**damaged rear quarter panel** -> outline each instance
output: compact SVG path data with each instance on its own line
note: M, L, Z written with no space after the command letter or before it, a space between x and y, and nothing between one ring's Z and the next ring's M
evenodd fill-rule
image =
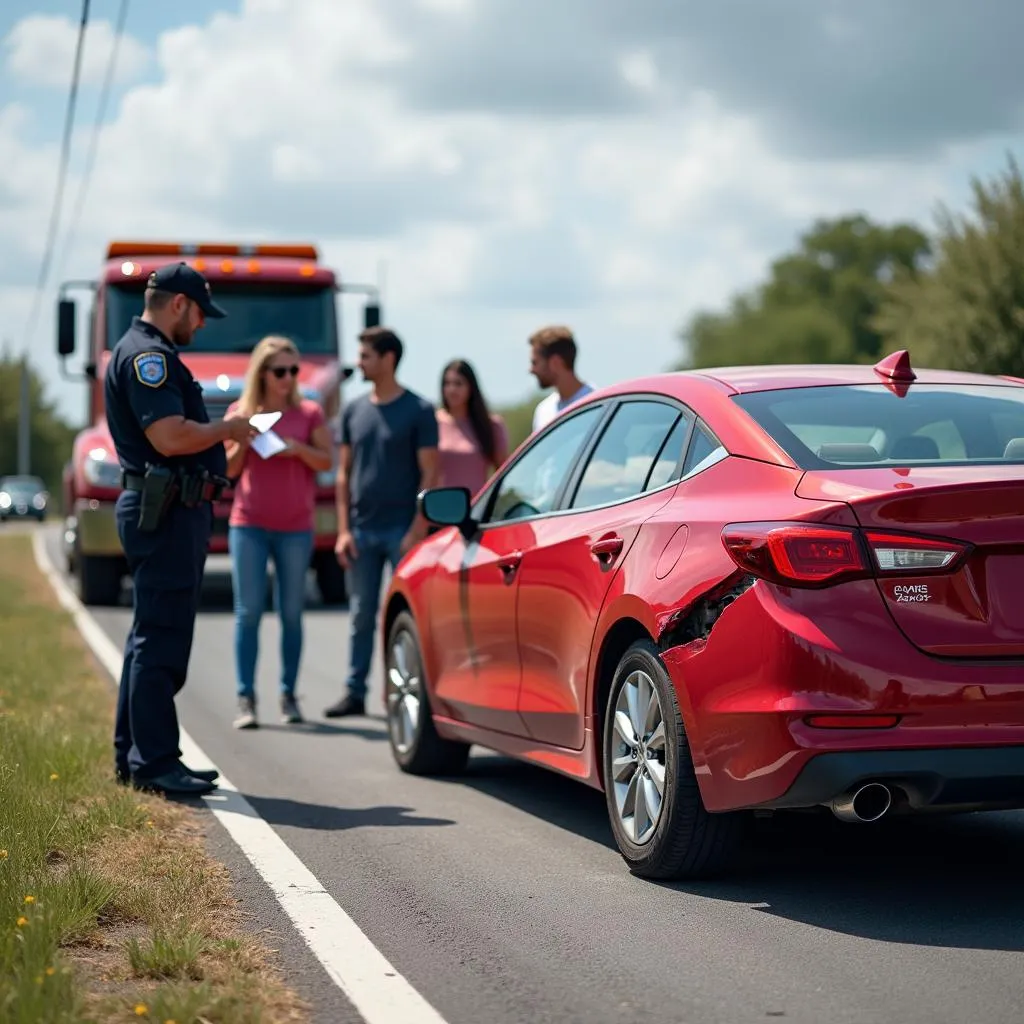
M739 569L721 542L722 527L729 522L800 519L838 523L853 521L847 506L831 501L801 499L794 494L802 472L786 467L731 457L680 484L668 504L644 523L601 612L596 638L603 638L624 617L641 623L658 646L673 681L699 781L704 791L710 769L708 726L702 705L710 694L695 694L688 678L688 666L701 659L708 644L727 619L733 624L728 633L741 637L739 656L721 661L732 677L716 678L714 689L750 688L763 679L773 654L769 637L756 635L762 617L755 614L745 626L743 610L758 583ZM687 541L671 570L660 580L655 573L660 557L681 526L687 526ZM699 672L705 686L708 674ZM713 749L721 737L710 740ZM604 711L591 705L598 716Z

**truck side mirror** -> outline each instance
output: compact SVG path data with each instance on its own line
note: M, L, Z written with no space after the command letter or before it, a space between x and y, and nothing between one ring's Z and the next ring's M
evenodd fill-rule
M74 300L61 299L58 304L57 333L57 348L59 356L64 357L74 354L75 342L76 310Z
M377 303L367 303L364 307L364 328L368 329L379 326L381 322L381 306Z

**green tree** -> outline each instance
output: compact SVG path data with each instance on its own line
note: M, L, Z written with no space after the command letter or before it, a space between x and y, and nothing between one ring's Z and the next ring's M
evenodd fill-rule
M1007 168L988 183L972 177L973 210L967 215L955 215L943 205L937 209L936 263L928 275L899 275L890 288L890 299L884 304L874 322L890 348L907 348L915 364L978 372L1024 376L1024 183L1016 160L1010 155Z
M919 275L930 250L927 237L912 224L879 225L858 214L832 220L819 220L800 238L798 248L773 262L766 282L749 292L735 296L725 314L697 313L680 334L687 350L679 368L790 362L873 362L880 358L883 339L872 321L886 297L889 282L898 275Z
M53 404L46 399L42 382L30 366L30 472L43 479L51 495L59 497L62 469L69 457L76 430L61 418ZM20 359L0 353L0 476L16 473L18 468L18 434L22 365Z

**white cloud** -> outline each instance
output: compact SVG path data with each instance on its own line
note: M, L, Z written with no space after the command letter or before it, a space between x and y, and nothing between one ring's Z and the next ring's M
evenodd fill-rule
M76 22L63 16L31 15L18 22L4 40L7 70L23 84L67 89L70 84L79 27ZM87 25L83 46L80 80L83 85L97 85L103 81L114 42L114 30L110 21L96 20ZM125 32L119 45L115 81L126 82L133 80L144 70L149 58L148 50L137 40Z
M474 361L492 398L510 401L530 391L524 338L543 321L568 321L578 329L583 371L597 383L662 369L680 355L674 335L689 312L724 302L731 290L749 285L814 217L862 209L875 217L927 220L936 200L966 194L972 149L949 150L936 162L791 159L778 151L762 120L705 89L672 101L655 39L623 42L603 73L651 103L630 113L545 116L543 108L506 114L480 108L415 110L400 85L408 68L431 58L421 19L433 19L436 27L467 25L485 8L468 0L422 0L389 23L393 0L246 0L238 14L213 14L205 25L168 30L158 40L148 82L128 89L104 135L76 246L58 269L75 278L95 274L106 242L115 237L312 239L344 279L373 280L382 261L387 265L386 315L408 342L407 382L433 396L441 364L456 353ZM0 105L0 282L0 319L20 330L41 252L56 171L56 144L38 148L26 108ZM32 350L56 385L51 319L56 281L52 281ZM358 323L358 304L346 303L345 343L350 349ZM26 40L39 18L23 20L7 39ZM83 407L82 396L58 385L73 410ZM75 148L79 163L90 125L83 124ZM77 187L77 168L68 183L69 202Z

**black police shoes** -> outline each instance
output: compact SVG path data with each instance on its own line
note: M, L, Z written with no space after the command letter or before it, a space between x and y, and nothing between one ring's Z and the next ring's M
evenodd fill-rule
M214 769L193 769L179 762L180 767L188 774L199 779L210 782L215 782L219 777L219 772Z
M187 774L199 779L209 782L215 782L219 777L219 772L213 769L191 769L179 761L180 768ZM131 776L129 771L126 767L118 766L115 769L116 781L122 785L128 785L131 781Z
M215 782L192 775L179 765L165 773L151 778L140 779L136 777L132 780L135 789L179 796L196 796L209 793L218 787Z

